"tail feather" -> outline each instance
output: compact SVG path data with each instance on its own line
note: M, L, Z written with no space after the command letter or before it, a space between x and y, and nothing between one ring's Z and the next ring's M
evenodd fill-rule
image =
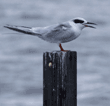
M36 33L35 33L31 30L32 28L31 27L21 26L9 25L5 25L4 27L15 31L27 34L36 35Z

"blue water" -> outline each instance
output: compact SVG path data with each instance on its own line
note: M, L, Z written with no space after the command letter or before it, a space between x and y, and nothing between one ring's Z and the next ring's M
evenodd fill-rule
M60 22L66 21L79 16L84 18L89 21L97 23L97 29L92 29L88 28L84 29L80 37L73 41L68 43L63 44L64 49L75 51L77 51L78 56L78 60L77 64L78 72L77 76L78 80L77 84L78 86L78 96L77 100L78 106L110 106L110 23L110 5L109 7L110 1L108 0L104 1L104 0L98 1L100 0L91 1L87 0L83 1L77 0L78 1L72 0L59 0L54 1L50 0L8 0L9 1L4 0L0 0L0 106L43 106L43 83L42 85L43 79L43 52L50 51L59 50L58 44L51 44L36 37L17 33L4 28L2 27L6 24L16 25L33 26L45 26L53 24Z

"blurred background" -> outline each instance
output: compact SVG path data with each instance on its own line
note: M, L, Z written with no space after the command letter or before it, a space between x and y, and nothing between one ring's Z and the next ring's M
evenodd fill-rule
M42 40L37 37L27 35L15 32L5 28L3 26L7 24L15 25L28 26L30 27L39 26L41 27L66 21L76 17L82 17L91 22L97 23L97 29L85 28L82 32L81 36L75 40L68 43L62 44L65 50L77 51L78 60L77 63L77 72L78 70L77 79L77 84L78 88L77 93L78 94L77 99L78 106L110 106L110 10L110 0L81 0L23 0L0 0L0 106L43 106L43 53L47 51L50 52L56 50L60 50L57 44L52 44Z

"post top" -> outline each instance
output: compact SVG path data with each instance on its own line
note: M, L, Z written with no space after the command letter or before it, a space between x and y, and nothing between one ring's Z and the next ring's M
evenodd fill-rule
M42 55L47 56L49 56L51 58L57 56L63 59L66 57L71 56L71 55L76 56L77 54L77 52L75 51L66 51L68 52L60 51L54 51L50 52L46 52Z
M58 53L78 53L75 51L69 51L71 50L64 52L66 51L57 51L47 52L43 52L46 53L53 53L51 54Z

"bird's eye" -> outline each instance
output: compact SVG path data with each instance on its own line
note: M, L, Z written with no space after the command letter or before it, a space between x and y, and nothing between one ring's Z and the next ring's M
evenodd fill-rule
M85 21L82 20L77 19L73 20L75 23L83 23Z

